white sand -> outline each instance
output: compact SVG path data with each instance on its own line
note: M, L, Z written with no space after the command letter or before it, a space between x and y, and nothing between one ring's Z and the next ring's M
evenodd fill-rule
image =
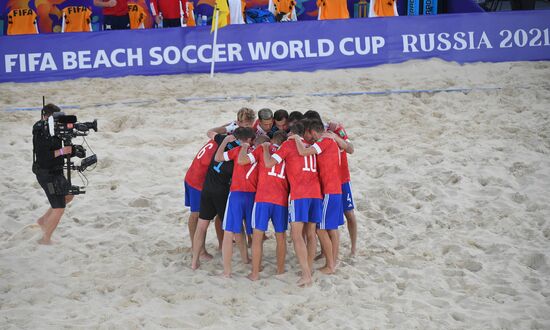
M439 329L550 329L550 62L458 65L435 60L363 69L304 73L259 73L239 75L197 76L131 77L110 80L90 79L50 83L0 84L0 328L57 329L67 327L120 328L256 328ZM296 289L298 267L290 243L286 274L275 277L275 239L265 242L265 270L256 284L244 278L250 269L238 263L238 253L234 257L234 279L221 279L221 253L197 271L191 271L187 222L188 212L183 206L182 178L192 158L204 142L207 128L232 120L239 106L294 110L318 109L324 116L344 122L357 149L350 162L359 226L358 256L348 259L349 241L347 230L342 230L342 262L336 276L315 275L313 288ZM38 111L4 112L5 108L40 105L42 94L51 102L68 105L81 104L83 108L73 111L82 122L98 117L100 132L90 134L88 141L101 160L94 172L87 172L90 183L86 194L76 197L53 236L54 246L39 246L40 229L23 227L34 222L47 208L47 200L31 172L32 149L31 126L39 117ZM267 95L369 90L472 87L501 86L502 90L463 93L397 94L387 96L297 97L243 101L179 103L176 98L196 96ZM207 249L216 253L215 233L211 227L207 239ZM130 100L157 100L149 104L132 106L121 103ZM109 106L92 106L99 102L116 102Z

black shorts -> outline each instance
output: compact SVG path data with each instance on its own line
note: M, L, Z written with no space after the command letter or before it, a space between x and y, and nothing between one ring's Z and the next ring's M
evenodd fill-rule
M66 205L65 198L66 195L58 195L54 193L54 189L53 185L54 179L57 176L51 175L45 175L47 176L40 175L36 175L37 179L40 185L43 189L45 193L52 208L65 208ZM59 175L62 176L64 175Z
M163 21L163 28L176 27L181 27L181 20L180 18L174 19L170 19L164 18Z
M219 215L222 220L224 217L226 205L229 193L230 192L226 191L219 193L215 193L202 190L201 195L200 205L199 218L205 220L213 220L216 215Z
M119 30L130 29L130 25L129 14L121 16L117 16L107 15L103 16L103 30Z

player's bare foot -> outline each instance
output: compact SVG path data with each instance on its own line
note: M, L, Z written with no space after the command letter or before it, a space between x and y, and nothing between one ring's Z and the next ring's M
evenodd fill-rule
M203 251L199 256L200 259L202 260L209 261L207 260L212 260L213 258L213 256L207 252L205 251Z
M193 269L191 270L195 270L199 268L200 266L200 262L198 259L196 262L192 262L191 268Z
M252 260L250 259L252 258L248 258L248 259L242 262L245 264L250 264Z
M247 274L247 278L252 281L256 281L259 280L259 274L255 274L251 273L248 276Z
M335 270L334 269L327 266L320 268L319 271L322 272L322 273L327 275L334 274Z
M298 286L301 287L308 287L312 285L312 281L311 277L307 278L302 277L297 283Z
M287 271L284 269L280 270L278 269L276 273L276 275L281 275L285 273Z
M232 276L232 274L230 273L224 273L226 272L222 273L222 277L227 278L231 278Z

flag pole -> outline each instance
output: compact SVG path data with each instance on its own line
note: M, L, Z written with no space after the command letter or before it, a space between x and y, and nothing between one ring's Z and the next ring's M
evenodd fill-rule
M217 55L216 48L217 36L218 28L219 10L220 9L216 8L215 19L215 24L213 41L212 50L212 59L210 71L210 78L214 78L214 70L216 55Z

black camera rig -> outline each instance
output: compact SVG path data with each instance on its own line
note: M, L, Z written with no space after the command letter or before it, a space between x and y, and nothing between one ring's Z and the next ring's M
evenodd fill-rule
M97 120L90 122L77 122L77 117L74 115L67 115L62 112L56 112L48 118L48 129L51 136L55 136L59 138L63 141L64 146L72 146L72 153L64 156L65 160L64 168L67 172L66 178L68 182L68 194L72 195L85 194L85 187L77 186L73 186L71 180L71 171L83 172L88 167L98 162L95 154L86 157L86 150L83 145L73 144L71 139L78 137L83 137L87 136L90 130L97 131ZM75 165L71 158L76 157L83 159L82 160L79 165Z

